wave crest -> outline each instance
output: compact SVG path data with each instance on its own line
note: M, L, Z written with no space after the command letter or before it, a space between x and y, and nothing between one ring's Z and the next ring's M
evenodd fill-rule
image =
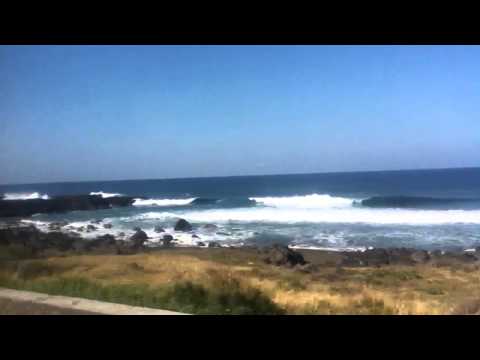
M41 195L39 192L34 192L32 193L5 193L3 199L4 200L24 200L41 199L46 200L50 197L46 194Z
M130 220L167 220L175 218L182 218L194 223L227 223L231 222L246 223L296 224L309 223L331 223L385 225L441 225L464 224L480 224L480 211L474 210L421 210L399 209L379 209L357 208L333 209L279 209L268 207L254 207L252 208L220 209L185 211L176 213L166 212L148 212L127 219Z
M331 208L344 208L353 206L354 199L340 197L336 197L326 194L314 194L299 196L273 197L251 197L249 199L261 204L277 208L287 208L308 209Z
M90 192L89 196L90 195L94 195L101 196L103 198L115 197L122 196L122 194L118 193L109 193L100 191L98 192Z
M189 205L193 200L194 202L195 198L181 199L145 199L136 198L134 201L133 205L136 206L176 206Z

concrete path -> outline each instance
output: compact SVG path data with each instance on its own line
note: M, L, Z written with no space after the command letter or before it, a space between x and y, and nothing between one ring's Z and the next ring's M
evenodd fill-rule
M62 296L56 296L45 294L26 291L21 291L3 288L0 288L0 314L23 314L27 315L34 314L53 314L98 315L188 315L186 314L171 311L139 307L78 298Z

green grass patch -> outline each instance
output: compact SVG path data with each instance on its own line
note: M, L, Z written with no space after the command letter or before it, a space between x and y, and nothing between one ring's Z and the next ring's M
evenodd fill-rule
M445 285L438 281L427 281L427 283L425 284L421 284L415 288L417 289L415 290L426 293L430 295L443 295L447 292L445 288Z
M20 245L11 245L7 246L0 246L0 262L7 261L16 260L27 259L35 257L35 255L31 249Z
M385 287L396 287L400 286L404 283L410 281L422 279L418 272L414 270L401 270L379 269L377 270L370 271L365 274L364 279L367 284L375 285Z
M164 309L195 314L282 314L283 310L257 289L244 287L235 279L219 279L212 288L189 282L181 282L171 285L153 288L145 284L129 285L104 285L82 278L54 277L47 279L36 279L29 276L8 276L4 274L0 276L0 286L22 290L26 290L50 294L77 297L130 305Z

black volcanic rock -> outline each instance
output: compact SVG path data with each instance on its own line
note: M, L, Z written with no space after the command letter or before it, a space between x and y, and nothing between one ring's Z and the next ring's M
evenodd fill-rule
M189 222L184 219L179 219L176 224L174 228L175 231L190 231L192 230L192 226Z
M298 265L302 265L307 264L303 257L303 255L293 250L288 247L283 245L276 244L272 246L262 250L262 260L268 264L279 266L285 266L292 267Z
M134 197L113 197L105 198L95 195L72 195L68 196L57 196L50 199L8 200L0 200L0 217L24 217L39 213L60 213L77 210L88 210L107 209L113 207L121 207L133 205Z
M418 250L420 251L415 251L415 252L411 254L411 259L416 263L424 263L429 261L431 257L430 256L427 251L423 250Z
M62 227L68 225L68 222L53 222L49 224L48 227L50 231L60 231Z
M147 235L144 231L140 230L136 230L138 231L133 235L130 238L131 243L133 248L138 248L143 247L143 244L148 240L148 236Z
M213 241L211 242L209 242L208 245L209 248L218 248L222 246L217 242Z
M112 249L110 250L116 249L116 240L114 236L109 234L105 234L107 235L99 236L93 240L89 241L87 249L89 250L96 249Z
M27 227L19 227L0 229L0 245L22 246L22 247L30 249L35 253L48 249L54 249L62 251L66 251L72 249L75 241L79 239L78 237L60 232L56 231L45 233L41 232L33 226L29 226Z
M167 247L171 245L171 243L173 240L173 236L169 235L170 234L165 234L162 239L162 242L163 246Z

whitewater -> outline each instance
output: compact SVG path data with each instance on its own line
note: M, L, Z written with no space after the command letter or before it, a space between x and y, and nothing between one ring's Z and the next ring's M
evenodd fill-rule
M96 229L81 235L90 238L104 234L129 237L137 226L147 233L153 245L165 234L155 232L155 227L161 227L165 233L173 236L181 246L194 246L214 241L224 245L260 244L266 242L282 242L295 247L341 249L363 249L367 247L417 247L430 249L471 248L480 245L480 168L416 171L291 175L128 181L37 185L0 187L4 200L48 199L59 195L84 194L103 197L130 196L134 199L133 206L92 211L77 211L61 214L38 214L28 220L47 230L50 222L67 221L72 226L61 231L70 231L93 224ZM174 224L180 217L192 223L193 231L184 233L174 231ZM204 225L216 225L213 231ZM367 198L369 206L362 204ZM371 201L376 196L379 200Z

